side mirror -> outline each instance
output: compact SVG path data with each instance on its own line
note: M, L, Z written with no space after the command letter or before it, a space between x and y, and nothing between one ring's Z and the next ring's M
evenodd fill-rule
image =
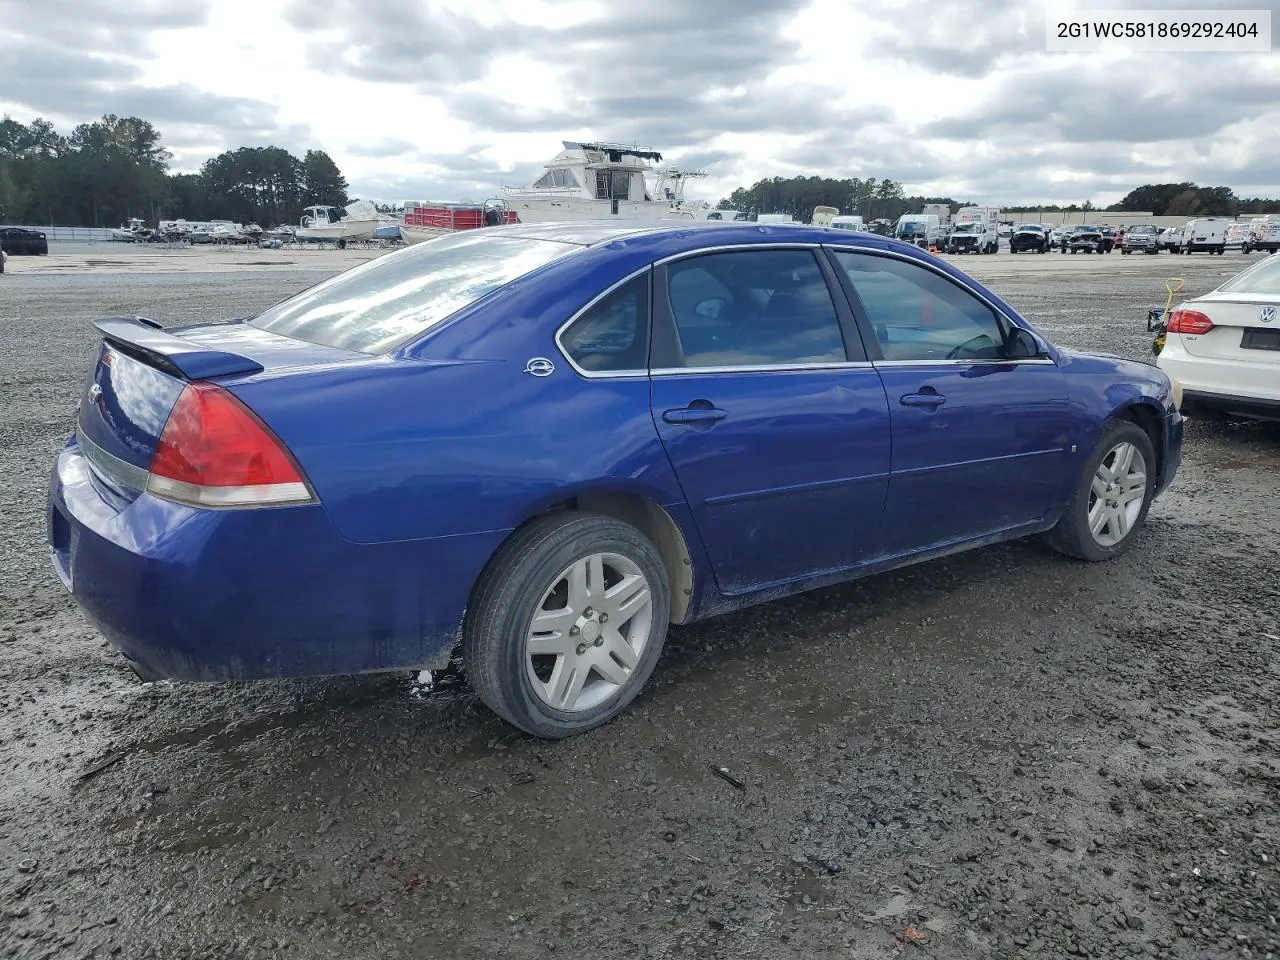
M1040 346L1033 334L1023 328L1015 326L1010 332L1006 344L1006 357L1011 360L1032 359L1041 355Z

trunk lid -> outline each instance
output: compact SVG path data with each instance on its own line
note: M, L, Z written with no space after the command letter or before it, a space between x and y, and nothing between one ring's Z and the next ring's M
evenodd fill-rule
M1212 359L1241 360L1253 363L1275 364L1280 368L1280 296L1272 294L1224 293L1207 295L1183 304L1181 308L1201 311L1215 324L1212 330L1202 335L1179 334L1182 346L1190 356ZM1271 320L1264 320L1263 316L1271 316Z
M94 324L104 336L92 371L86 382L77 416L77 439L97 478L113 492L131 500L144 489L156 447L172 410L188 381L249 377L288 369L358 359L368 360L369 356L311 344L263 331L237 321L165 329L143 317L101 319Z

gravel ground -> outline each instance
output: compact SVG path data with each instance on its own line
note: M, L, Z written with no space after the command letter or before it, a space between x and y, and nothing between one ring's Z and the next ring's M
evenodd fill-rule
M371 254L207 253L174 263L155 252L99 250L11 263L0 283L0 767L0 957L246 958L559 957L1280 957L1280 724L1280 580L1280 429L1265 424L1189 425L1182 471L1132 553L1107 566L1072 563L1030 542L991 548L674 630L649 690L613 725L565 743L530 741L488 714L455 676L420 683L404 675L248 685L141 684L77 613L45 558L43 513L48 470L68 431L94 345L90 317L136 311L166 322L242 314ZM1000 256L960 260L1062 344L1151 359L1143 319L1172 271L1185 277L1190 295L1210 289L1245 262L1237 257ZM709 765L726 765L744 788L713 776Z

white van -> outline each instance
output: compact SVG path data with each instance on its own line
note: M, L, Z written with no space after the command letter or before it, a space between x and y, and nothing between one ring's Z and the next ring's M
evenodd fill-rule
M898 219L894 234L895 238L922 247L930 247L935 245L941 237L942 232L937 215L913 214L904 214Z
M1266 220L1262 221L1253 221L1250 225L1249 239L1241 251L1247 254L1255 249L1264 250L1270 254L1274 254L1280 247L1280 221Z
M1231 222L1227 218L1209 217L1190 220L1184 228L1183 237L1183 251L1188 254L1197 251L1205 251L1222 255L1225 250L1225 236L1227 228Z
M756 218L756 223L795 223L794 219L791 215L785 214L759 214Z
M832 228L845 230L858 231L865 231L866 228L863 217L858 215L839 215L832 218L830 225Z

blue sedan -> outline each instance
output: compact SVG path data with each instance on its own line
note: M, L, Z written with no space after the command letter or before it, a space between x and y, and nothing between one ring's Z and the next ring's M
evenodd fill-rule
M920 248L864 233L740 223L626 225L598 223L501 226L447 235L368 262L244 319L165 328L140 317L99 320L102 342L71 436L53 469L47 511L53 566L85 612L144 679L239 680L441 667L461 644L468 681L491 709L530 734L556 738L588 730L617 715L638 693L656 664L669 626L985 544L1042 533L1061 552L1090 562L1111 559L1132 546L1152 501L1175 478L1183 436L1177 384L1154 366L1057 348L992 292Z

